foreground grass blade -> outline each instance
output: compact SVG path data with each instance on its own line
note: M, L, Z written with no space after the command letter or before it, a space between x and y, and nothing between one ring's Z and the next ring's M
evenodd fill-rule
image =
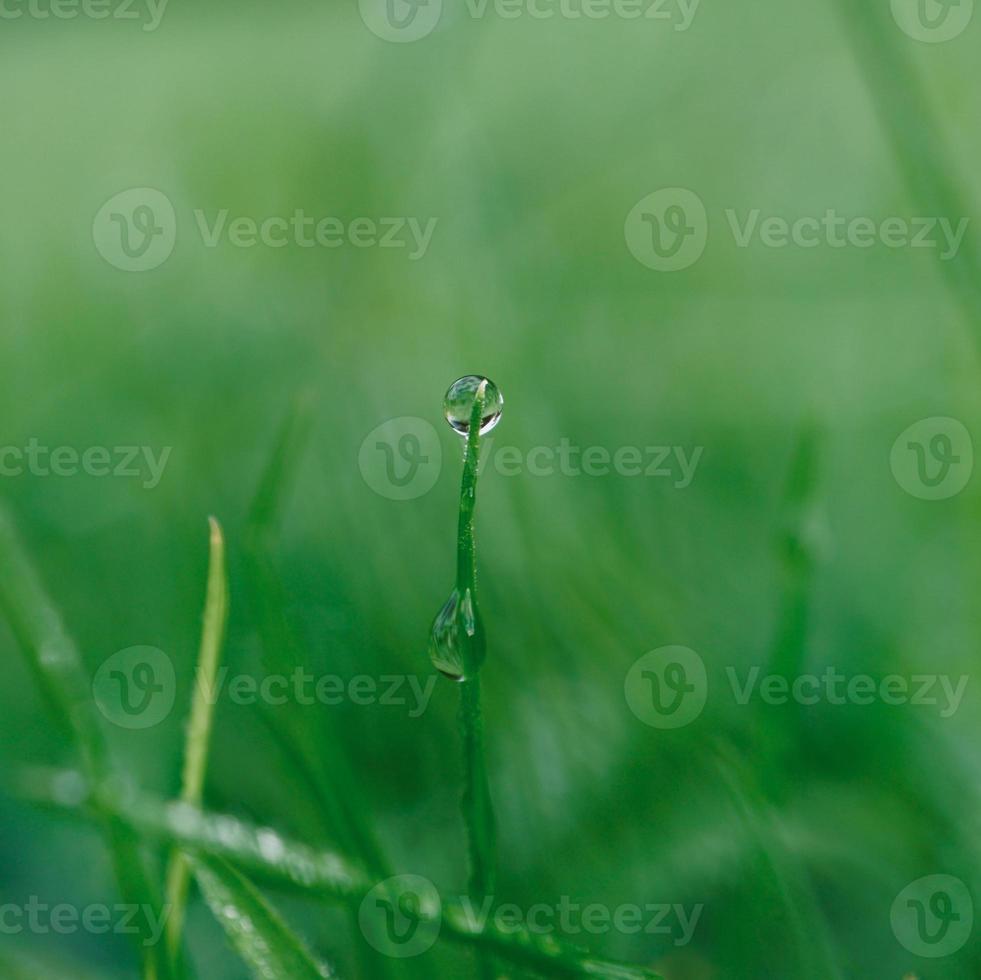
M222 861L188 858L196 879L210 909L224 929L233 946L256 980L323 980L337 977L336 973L324 962L315 958L302 941L248 881Z
M212 857L222 859L264 880L302 893L359 906L369 891L396 903L400 896L386 894L382 885L344 855L316 850L230 816L212 814L182 802L167 803L133 793L120 798L107 788L92 794L98 806L111 811L144 835ZM470 902L440 897L435 907L421 907L418 916L421 922L441 921L441 938L506 959L520 969L550 977L574 979L587 977L599 980L662 980L659 975L643 968L596 958L550 935L540 935L523 927L502 929L491 915L484 924L477 919ZM57 780L66 774L34 772L19 780L21 793L37 802L78 811L84 804L66 801L57 794Z
M67 726L71 738L80 755L86 776L95 783L102 783L111 775L107 748L91 692L90 682L77 649L23 546L5 509L0 506L0 606L19 644L26 654L39 683L59 722ZM160 894L148 874L136 839L129 828L114 815L103 812L102 820L122 898L127 905L162 909ZM169 980L171 972L168 958L158 946L148 923L143 922L137 939L145 980Z
M226 632L229 597L223 532L217 519L210 517L209 566L202 632L185 751L181 800L199 806L203 795L215 701L209 694L214 690ZM171 856L167 874L166 901L170 912L167 924L167 943L170 956L175 960L179 953L186 907L190 872L185 855L176 849Z

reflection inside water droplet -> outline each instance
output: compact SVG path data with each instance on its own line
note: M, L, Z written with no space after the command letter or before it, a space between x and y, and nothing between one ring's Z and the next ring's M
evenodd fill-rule
M483 647L482 636L478 634L476 609L469 589L462 595L455 588L433 621L429 649L430 657L437 670L451 680L461 682L469 679L483 661Z
M465 436L469 434L470 420L478 390L482 384L486 385L483 398L483 411L480 429L480 434L484 434L492 430L500 419L503 409L503 396L495 384L487 378L472 375L460 378L451 385L444 398L444 414L451 427L459 434Z

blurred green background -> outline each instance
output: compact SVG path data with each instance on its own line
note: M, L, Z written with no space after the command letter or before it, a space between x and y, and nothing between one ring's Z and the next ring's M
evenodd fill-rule
M976 479L947 500L924 500L907 491L889 463L894 440L917 420L950 416L974 434L981 425L976 227L948 262L930 248L737 245L725 211L766 216L969 217L979 213L979 22L937 45L908 36L883 0L861 4L702 1L685 31L675 19L503 16L446 0L434 31L408 44L378 38L355 3L171 3L154 31L144 19L1 20L0 338L2 445L173 447L157 487L129 477L5 475L0 487L93 675L112 653L137 644L162 648L177 667L178 704L163 725L133 732L106 724L119 766L155 795L175 796L204 590L208 514L219 516L228 536L232 599L226 665L261 677L260 609L247 578L246 514L296 396L311 397L311 423L271 546L290 620L317 674L431 676L426 633L452 582L460 442L441 419L442 392L463 373L493 377L507 401L492 447L703 447L691 485L667 477L503 474L490 462L481 478L477 523L481 596L490 647L483 677L491 783L500 826L500 901L704 906L690 942L662 934L590 936L597 952L652 966L670 979L978 977L981 937L972 932L950 954L928 959L908 950L889 922L896 895L924 875L952 875L981 897L977 663L981 490ZM450 894L466 887L456 688L442 680L419 718L398 706L285 707L318 733L324 713L367 801L364 813L397 870L425 875ZM206 802L318 845L337 843L317 803L290 771L257 710L219 702ZM0 846L0 902L113 902L116 889L100 838L90 828L5 798ZM931 705L738 705L726 670L804 673L970 676L963 702L950 718ZM394 248L206 245L194 215L241 217L437 218L425 255ZM708 669L706 710L680 729L652 728L626 706L623 680L639 656L671 643L696 650ZM623 222L637 202L661 188L690 188L709 215L705 254L687 269L659 273L630 253ZM92 224L105 202L132 188L155 188L174 206L174 253L145 273L121 269L97 249ZM375 492L358 464L363 440L388 418L420 417L436 427L443 461L431 491L404 501ZM74 764L4 626L0 767ZM134 957L125 936L0 935L0 947L64 965L64 976L135 977ZM345 914L286 900L288 918L349 977L362 970ZM246 977L198 900L188 922L195 969L209 980ZM475 976L466 954L437 950L423 958L428 976Z

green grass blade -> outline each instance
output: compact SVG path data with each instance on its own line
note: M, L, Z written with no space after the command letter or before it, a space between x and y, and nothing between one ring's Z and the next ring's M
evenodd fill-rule
M93 793L100 806L111 810L144 835L211 857L222 859L264 881L304 894L346 903L357 908L366 895L380 883L343 854L317 850L230 816L212 814L180 801L168 803L130 792L122 799L107 787ZM507 960L519 968L546 976L576 980L589 977L599 980L661 980L659 975L641 967L595 958L550 934L542 935L523 928L501 928L492 915L484 924L475 918L471 903L443 896L435 909L420 909L422 921L441 916L441 938ZM59 774L33 773L21 782L22 793L38 802L71 810L85 809L78 801L67 802L57 796L56 781ZM392 903L400 896L390 895Z
M884 132L915 202L924 215L956 219L973 214L969 199L956 176L957 168L908 50L911 44L896 27L890 16L888 4L860 3L835 0L840 9L842 23L855 51L856 59L863 72ZM957 254L939 265L953 296L957 299L972 326L975 357L981 336L981 282L977 274L981 261L981 247L974 231L969 228Z
M478 671L485 652L485 642L477 595L474 526L477 481L479 472L480 428L484 413L486 382L478 388L471 414L461 487L457 551L458 555L457 589L461 597L469 596L473 618L473 636L461 636L465 654L466 678L462 683L460 715L460 729L464 747L465 785L462 804L470 851L470 888L472 896L479 900L492 893L495 887L496 825L491 798L485 757Z
M481 703L479 672L486 655L486 642L477 594L476 555L474 527L477 483L479 474L480 430L484 415L486 380L478 387L470 417L461 483L457 546L457 593L470 609L471 626L460 631L460 645L463 653L464 677L462 681L459 720L464 762L464 787L461 801L463 820L467 833L470 867L469 890L473 899L478 902L494 892L496 859L496 824L487 771ZM479 965L483 980L492 980L497 971L491 958L481 952Z
M55 717L65 724L80 755L85 774L95 783L104 782L111 774L108 751L91 692L90 682L78 650L48 594L5 509L0 506L0 606L47 699L55 709ZM128 904L138 907L162 908L160 894L148 873L136 839L129 828L112 814L103 814L103 825L122 898ZM169 980L171 973L169 960L157 946L148 924L144 924L136 937L145 977L149 980Z
M290 676L298 665L309 664L309 654L285 615L285 589L272 557L273 539L311 428L310 399L301 395L281 428L250 507L246 535L246 569L257 614L264 667L272 673ZM324 825L331 839L372 868L387 873L387 861L367 818L371 810L363 801L360 785L333 729L329 713L321 711L316 737L293 715L263 710L263 719L299 779L305 783L322 810Z
M273 557L274 541L291 485L304 452L312 423L310 396L300 395L281 428L250 507L245 536L245 566L254 607L257 611L263 666L272 673L291 675L297 666L310 664L309 652L286 616L286 591ZM374 832L359 783L327 712L319 712L315 729L293 714L276 712L263 705L260 715L287 763L318 806L317 833L324 831L328 838L380 874L388 876L386 858ZM391 964L380 960L376 952L359 942L359 955L372 962L365 968L379 978L389 975Z
M283 980L322 980L336 977L336 973L323 961L317 959L277 912L248 880L221 861L188 858L196 879L207 904L225 931L231 943L256 980L279 978Z
M5 980L66 980L66 976L73 980L119 980L117 973L107 973L103 968L97 976L93 971L88 970L74 962L66 970L66 964L37 958L34 955L4 948L0 953L0 975Z
M202 632L185 749L181 799L195 805L200 805L203 795L214 710L214 699L208 695L214 690L226 632L229 596L224 539L221 527L216 518L210 517L209 565ZM180 949L190 876L186 855L176 850L171 856L167 873L166 900L170 913L167 925L167 943L170 956L177 959Z
M818 517L822 438L821 430L812 424L802 430L795 447L782 503L783 523L777 544L782 570L780 608L775 634L769 655L769 672L787 678L789 683L804 670L807 658L814 576L821 556ZM759 781L772 801L781 799L789 787L788 776L794 772L798 763L801 717L800 705L789 705L776 714L760 703L756 706L758 730L767 734L758 745ZM769 715L766 724L763 718L765 711Z

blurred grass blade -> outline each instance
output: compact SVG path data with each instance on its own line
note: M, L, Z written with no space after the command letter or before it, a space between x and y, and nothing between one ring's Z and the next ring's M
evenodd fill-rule
M104 782L111 774L107 748L91 692L91 686L79 653L18 536L8 513L0 505L0 606L59 722L67 724L70 736L81 757L85 773L94 783ZM137 841L130 830L115 815L103 814L104 828L123 902L134 907L162 909L160 894L148 874ZM171 973L168 959L157 946L156 937L145 917L140 917L140 932L135 936L146 980L169 980Z
M121 797L109 787L100 787L93 794L100 807L111 810L143 834L205 856L222 859L268 883L284 886L300 893L344 902L357 909L370 891L385 896L385 886L345 856L335 852L319 851L231 816L212 814L184 802L165 802L132 792ZM469 901L438 897L437 908L420 910L420 921L441 921L441 938L509 960L521 969L547 976L578 980L587 976L604 980L661 980L659 975L640 967L595 958L549 934L540 934L523 927L503 928L492 914L485 923L479 922ZM20 780L22 791L35 801L69 810L84 808L84 802L60 799L56 782L66 774L31 773ZM387 894L390 904L399 901L399 893Z
M301 393L281 428L251 504L246 531L246 568L254 607L258 610L263 665L270 673L291 676L298 666L309 665L309 654L286 617L286 592L272 556L273 539L311 428L311 397ZM323 825L330 839L374 869L387 874L387 861L370 824L370 809L364 802L360 787L327 712L317 712L319 723L315 733L294 714L261 708L262 718L298 778L307 786L323 812Z
M262 661L267 672L289 675L296 666L298 652L285 616L285 593L271 557L272 541L280 520L284 504L306 446L312 424L310 396L300 394L282 425L249 509L245 532L245 544L253 586L252 593L259 616L260 631L263 638Z
M338 976L325 962L317 960L281 917L246 879L222 861L189 858L195 877L210 909L227 934L231 943L256 980L279 978L283 980L321 980Z
M855 3L848 0L836 0L844 27L854 48L857 62L863 72L882 126L914 200L924 216L955 220L970 216L974 211L956 176L957 169L908 50L911 44L893 23L887 3ZM972 326L975 358L981 338L981 280L976 273L981 263L981 251L974 231L969 227L957 254L939 264L941 271Z
M820 519L819 479L821 466L822 432L816 424L810 423L803 428L794 450L782 502L782 527L777 544L782 572L780 606L775 634L769 655L769 673L787 678L789 684L804 671L807 658L814 576L824 549ZM798 761L802 708L792 703L777 712L761 702L756 705L756 731L767 735L757 739L759 783L771 800L782 800L788 789Z
M2 949L0 953L0 976L5 980L66 980L66 976L73 980L117 980L118 975L100 969L99 975L73 962L68 970L63 962L52 962L46 959L42 960L33 955L9 949Z
M751 880L771 909L771 925L777 950L785 949L795 957L796 969L793 975L800 980L840 980L842 974L826 921L817 901L809 875L799 859L788 850L775 812L756 785L759 777L755 772L749 771L735 751L719 742L712 762L716 767L720 784L726 789L753 851Z
M215 687L226 631L229 595L223 532L218 521L212 516L209 520L209 564L202 632L185 751L181 799L197 806L202 801L214 711L214 699L211 694ZM179 953L186 906L190 872L185 854L175 850L171 856L167 875L166 900L170 913L167 925L167 943L170 956L176 959Z

